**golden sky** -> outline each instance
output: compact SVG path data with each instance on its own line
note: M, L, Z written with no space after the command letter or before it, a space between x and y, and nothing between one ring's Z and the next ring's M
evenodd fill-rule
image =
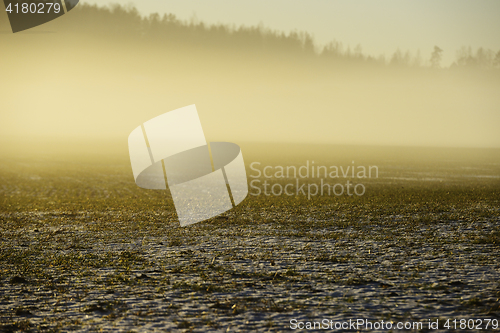
M144 0L137 1L123 0L82 0L81 3L96 3L100 5L114 3L135 5L141 13L146 14L154 12L165 13L172 13L182 19L188 20L195 16L200 20L210 23L223 23L239 25L263 25L270 28L285 31L301 30L311 32L319 44L325 43L334 39L353 48L360 43L364 52L376 56L383 54L390 55L399 48L404 51L409 50L413 53L420 51L424 59L428 59L435 44L443 49L443 65L449 65L454 60L456 51L463 46L470 46L474 49L481 47L489 48L496 51L500 50L500 0L490 0L476 1L468 0L420 0L416 1L402 0L240 0Z

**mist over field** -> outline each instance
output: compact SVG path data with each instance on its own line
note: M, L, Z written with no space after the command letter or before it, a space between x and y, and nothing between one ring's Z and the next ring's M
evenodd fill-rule
M179 21L173 15L141 17L133 7L100 7L80 5L68 15L42 26L16 34L10 34L6 12L0 14L1 71L0 132L3 139L35 144L49 140L81 140L125 143L129 132L142 122L165 112L196 103L208 141L253 142L287 142L291 143L471 147L500 147L500 50L457 50L457 59L451 67L443 68L440 64L441 52L437 48L433 54L413 55L399 51L385 58L363 54L360 48L349 49L334 41L326 47L319 47L307 33L286 34L255 27L207 26L201 21Z
M81 3L66 15L36 28L13 34L2 6L0 12L0 332L166 331L171 332L289 332L293 320L343 322L364 318L373 322L423 324L439 319L439 330L449 323L473 320L476 331L499 328L500 306L500 50L459 48L453 64L444 66L442 46L431 44L431 54L411 54L403 50L384 56L362 53L362 46L351 48L336 41L321 46L306 32L283 33L259 27L208 25L197 19L181 21L172 15L143 17L132 7L97 7ZM169 191L140 188L134 181L127 141L130 132L149 119L190 104L196 104L207 142L228 141L240 145L250 187L248 196L234 208L199 223L181 228L177 207ZM279 170L307 170L307 176L279 174ZM353 171L377 170L365 178ZM206 187L191 196L212 191ZM293 193L275 192L292 187ZM320 175L320 167L333 173Z

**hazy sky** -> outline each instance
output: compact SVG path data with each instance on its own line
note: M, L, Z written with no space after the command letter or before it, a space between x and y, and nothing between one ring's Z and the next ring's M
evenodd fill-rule
M334 39L352 47L361 44L363 52L373 55L385 54L390 55L398 48L415 52L419 49L424 59L428 59L435 44L444 50L444 64L449 64L454 59L456 51L462 46L483 47L500 50L500 0L475 1L471 0L377 0L214 0L82 0L82 3L97 3L102 5L111 3L134 4L144 15L152 12L172 13L181 19L190 19L195 15L200 20L210 23L221 23L241 25L257 25L261 23L266 27L284 31L298 30L311 32L318 43L324 43Z

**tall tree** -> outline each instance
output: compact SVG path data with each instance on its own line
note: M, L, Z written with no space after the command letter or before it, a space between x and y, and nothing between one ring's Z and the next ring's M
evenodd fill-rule
M437 46L434 46L434 49L432 53L431 52L431 56L430 63L431 61L431 66L435 68L439 68L442 58L442 54L443 50Z

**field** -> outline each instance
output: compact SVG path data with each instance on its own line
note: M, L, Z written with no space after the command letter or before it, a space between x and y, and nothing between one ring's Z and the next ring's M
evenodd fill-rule
M112 155L102 149L77 153L68 148L20 150L11 147L0 155L0 332L34 331L171 331L202 332L289 331L292 318L302 321L365 319L373 321L416 322L439 319L440 328L450 319L500 319L500 153L493 149L437 149L382 147L354 147L241 144L246 164L257 161L265 165L299 165L314 159L318 165L350 165L352 159L359 165L378 165L379 178L365 180L366 192L363 196L317 196L309 200L304 196L249 196L236 208L214 219L183 228L179 226L172 201L165 192L140 189L134 183L125 147L119 146Z

